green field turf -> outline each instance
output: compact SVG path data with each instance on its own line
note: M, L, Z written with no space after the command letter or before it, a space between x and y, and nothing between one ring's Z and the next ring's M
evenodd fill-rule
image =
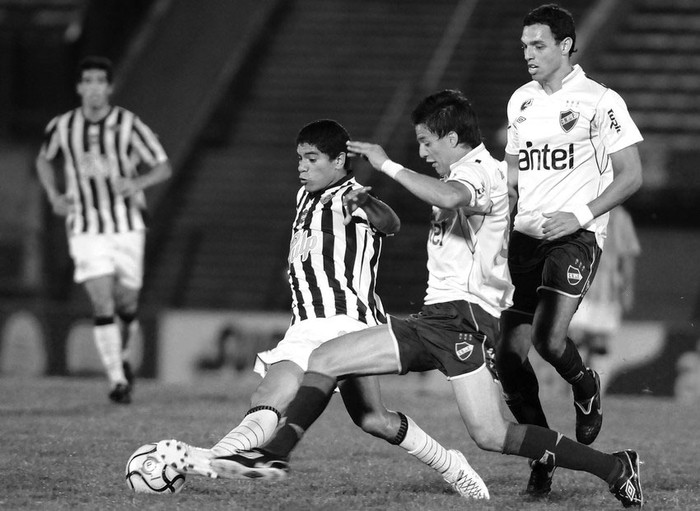
M118 406L108 403L106 384L102 379L55 378L29 379L0 378L0 474L0 510L46 509L51 510L307 510L549 510L622 509L601 480L587 474L558 469L550 499L533 502L521 494L529 473L525 459L480 451L469 438L454 405L449 385L437 374L424 379L413 376L382 379L386 405L409 415L447 447L461 449L488 485L492 496L490 502L469 502L454 494L437 474L399 449L365 434L351 423L337 395L322 418L312 427L293 456L289 479L279 482L212 480L190 475L180 495L136 495L124 485L124 466L130 454L142 444L172 437L209 448L235 424L247 409L247 399L258 380L231 376L203 380L196 386L165 386L150 380L139 380L132 406ZM606 396L603 403L605 416L602 434L593 446L605 451L636 448L643 459L642 477L647 509L700 509L700 418L696 407L684 406L665 398ZM545 405L553 426L569 436L573 434L574 409L568 397L548 393Z

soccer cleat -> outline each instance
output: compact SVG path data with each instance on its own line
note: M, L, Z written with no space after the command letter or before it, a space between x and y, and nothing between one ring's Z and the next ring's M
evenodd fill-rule
M576 438L578 442L589 446L596 438L601 430L603 417L602 415L600 378L597 372L588 368L589 373L594 377L596 388L596 392L591 398L580 401L574 401L576 413Z
M258 448L240 451L231 455L214 457L211 461L211 465L214 471L222 478L237 479L257 479L278 480L286 478L289 470L288 459L273 454Z
M156 448L156 454L165 464L171 467L181 474L192 474L201 475L212 478L217 478L217 474L213 470L209 462L213 456L211 450L195 447L174 439L158 441Z
M536 460L531 460L530 462L531 472L526 489L526 494L527 494L533 497L546 497L551 491L552 481L556 466L549 467L546 465Z
M623 465L623 471L620 477L614 483L610 485L610 491L617 499L621 501L624 507L643 507L643 497L640 476L640 461L637 453L631 449L612 453L612 455L620 459Z
M113 388L108 395L109 399L114 402L118 404L131 404L131 387L129 384L117 383Z
M478 474L470 465L463 454L457 450L450 450L449 452L459 460L460 464L455 470L449 473L445 473L443 477L453 488L453 489L463 497L469 499L481 499L488 500L490 497L488 489L481 477Z

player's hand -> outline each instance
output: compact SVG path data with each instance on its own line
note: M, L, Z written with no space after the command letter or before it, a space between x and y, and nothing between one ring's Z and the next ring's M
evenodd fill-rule
M52 209L54 213L59 216L67 216L70 212L74 202L73 198L65 194L60 195L56 195L51 201Z
M365 142L355 141L347 141L347 147L351 156L358 155L366 158L375 169L380 170L383 163L389 159L383 148L379 145Z
M113 180L113 186L116 193L123 196L128 197L134 194L139 191L139 189L131 178L118 177Z
M573 233L580 229L581 227L577 218L573 213L560 211L549 213L544 213L543 215L546 219L542 225L543 229L544 239L549 240L554 240Z
M373 188L366 186L355 190L351 190L343 199L343 204L347 213L344 219L344 225L348 225L352 220L352 213L370 200L369 192Z

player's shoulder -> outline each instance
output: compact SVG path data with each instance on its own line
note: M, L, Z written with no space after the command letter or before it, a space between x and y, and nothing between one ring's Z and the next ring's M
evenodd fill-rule
M516 89L511 95L511 101L516 100L523 97L531 97L540 91L541 87L535 80L530 80L529 82L525 83Z
M587 74L583 73L581 78L577 83L577 88L579 93L588 95L592 103L603 103L607 104L624 103L624 101L620 94L600 80Z

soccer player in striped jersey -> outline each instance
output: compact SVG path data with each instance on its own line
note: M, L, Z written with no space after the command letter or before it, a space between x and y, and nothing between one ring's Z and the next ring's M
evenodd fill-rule
M82 105L49 121L36 163L39 177L55 214L65 216L70 254L74 263L74 281L83 286L91 302L94 321L94 339L110 383L109 398L116 403L127 404L131 402L133 375L128 359L129 338L136 334L139 291L142 285L145 230L144 212L146 205L143 190L169 178L171 170L166 153L154 133L132 112L109 103L112 90L112 64L107 58L86 56L79 64L76 89ZM63 162L65 189L61 189L56 178L54 162Z
M367 157L372 166L388 175L420 199L432 205L432 220L427 243L429 276L424 306L419 313L405 319L390 317L388 323L350 333L322 344L312 354L298 392L288 407L286 422L265 446L212 460L212 467L242 478L280 478L286 476L290 453L326 407L337 383L349 377L440 370L451 383L460 413L470 435L480 448L539 460L546 466L558 465L591 473L606 481L610 489L625 506L635 504L634 498L641 499L637 456L634 450L605 454L541 426L516 424L506 420L500 412L501 395L492 373L494 344L499 330L499 316L510 304L513 291L506 262L506 245L509 227L509 207L506 171L482 144L478 120L467 99L458 91L446 90L427 97L417 106L412 115L420 156L432 165L440 178L420 174L390 160L381 146L352 140L347 147L353 153Z
M164 461L182 473L191 473L215 477L230 477L226 467L213 467L213 460L264 445L282 423L288 405L298 389L312 351L327 341L347 332L359 331L385 324L386 318L382 303L375 291L378 267L383 238L400 230L400 220L391 208L369 194L370 188L360 185L352 174L346 146L350 135L334 120L317 120L302 128L297 137L298 172L302 186L297 194L288 261L289 282L292 293L292 322L283 339L274 349L258 354L255 370L264 377L251 398L250 408L241 423L210 449L197 448L176 440L163 440L158 443L158 452ZM422 430L411 418L400 412L387 410L382 403L378 378L370 377L344 379L338 386L345 405L354 422L366 432L399 446L440 473L455 490L466 498L488 498L488 489L460 451L446 449Z
M524 17L521 43L531 80L513 93L507 107L508 121L506 157L512 200L515 210L514 224L509 246L509 266L515 289L513 306L503 314L503 340L499 345L496 358L498 371L508 405L519 422L548 426L539 400L537 378L527 358L531 345L572 386L576 421L576 439L585 444L593 443L601 428L602 418L599 375L585 366L574 342L566 336L570 321L594 277L603 247L609 211L635 193L642 184L642 171L637 145L643 139L629 114L624 101L615 91L587 77L581 67L570 62L576 40L574 21L569 12L552 3L533 9ZM547 495L550 490L553 471L533 462L527 491L534 495Z

